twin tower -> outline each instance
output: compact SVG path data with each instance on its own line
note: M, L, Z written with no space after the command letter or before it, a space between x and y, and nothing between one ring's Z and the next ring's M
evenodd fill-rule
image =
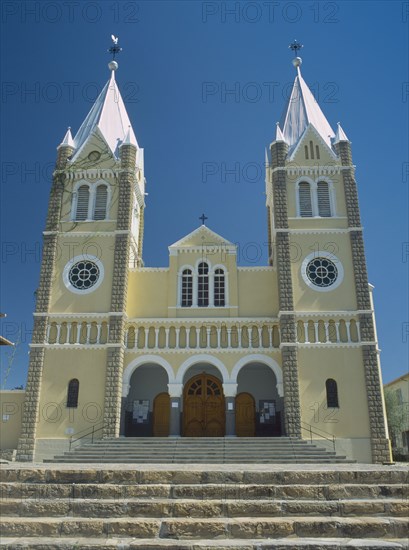
M355 176L350 142L339 124L334 133L300 73L301 58L294 59L296 74L291 94L268 152L266 172L266 202L268 214L269 266L238 267L234 244L203 225L169 246L169 267L146 267L142 260L145 196L144 160L115 79L118 64L110 62L111 76L74 138L69 129L59 147L50 196L36 306L18 461L42 460L64 449L70 436L92 430L100 438L151 436L174 437L306 436L312 432L337 438L337 451L361 462L382 462L390 460L371 287L368 282Z

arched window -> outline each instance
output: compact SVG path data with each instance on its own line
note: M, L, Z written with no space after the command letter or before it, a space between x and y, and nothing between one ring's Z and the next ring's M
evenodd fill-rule
M225 274L222 268L217 268L214 273L214 307L225 307Z
M98 185L96 190L96 194L94 212L94 220L102 220L106 219L107 207L108 190L106 185Z
M181 302L181 307L191 307L193 303L193 274L191 269L186 269L182 271Z
M326 382L326 387L327 407L330 408L339 408L338 393L337 384L335 380L333 379L327 379Z
M204 262L201 262L198 267L198 307L205 307L209 306L209 274L208 276L209 269L208 264Z
M310 184L307 182L300 182L298 187L299 195L299 212L301 217L312 217L312 206L311 193Z
M331 209L330 200L329 187L328 183L324 181L320 181L317 185L318 207L318 212L319 216L324 217L331 217Z
M81 185L77 191L77 198L76 207L75 220L80 221L86 220L88 218L89 196L90 196L89 187L86 185Z
M68 385L67 398L67 407L70 408L77 408L78 406L79 387L79 383L78 379L71 379Z

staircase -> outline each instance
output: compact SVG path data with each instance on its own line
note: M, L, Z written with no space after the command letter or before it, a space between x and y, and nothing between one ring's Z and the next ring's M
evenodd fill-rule
M92 444L85 444L45 462L58 463L157 463L177 464L184 463L220 463L262 464L285 463L332 463L355 462L347 460L345 456L339 456L332 450L327 450L303 440L284 437L276 438L160 438L138 438L101 439Z
M337 550L358 548L364 550L408 548L408 472L401 467L360 465L277 466L271 465L228 466L218 465L194 466L102 466L42 464L33 466L9 464L0 470L1 502L1 548L43 550L101 549L180 550L253 550L282 549Z

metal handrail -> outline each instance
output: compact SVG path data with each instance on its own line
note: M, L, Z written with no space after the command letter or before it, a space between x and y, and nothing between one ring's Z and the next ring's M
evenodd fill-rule
M309 432L310 434L310 440L312 444L312 434L316 435L332 443L334 451L336 451L336 439L334 435L319 428L313 428L310 424L303 422L301 422L301 429ZM322 434L327 434L325 435ZM329 437L326 436L331 436Z
M77 442L89 436L91 436L91 443L95 442L94 441L94 435L105 427L105 424L102 424L100 427L96 428L97 425L93 425L91 428L87 428L80 431L75 434L71 435L69 442L69 451L71 451L72 445ZM85 432L86 430L86 433L74 439L74 437Z

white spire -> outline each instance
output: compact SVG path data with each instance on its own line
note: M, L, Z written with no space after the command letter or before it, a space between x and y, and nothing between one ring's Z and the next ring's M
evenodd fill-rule
M279 125L279 122L276 122L276 134L275 141L280 141L284 142L285 140L282 132Z
M337 129L335 137L334 143L337 143L341 141L345 141L349 142L349 140L341 126L340 122L338 122L337 125Z
M67 131L63 139L63 140L58 147L59 148L65 146L75 148L75 145L72 136L70 127L68 127Z
M123 101L115 79L115 72L117 68L117 62L112 62L108 65L111 70L111 77L102 90L74 138L74 143L77 150L77 155L84 144L93 133L98 128L115 157L119 157L118 149L129 132L129 138L131 143L138 147L137 141L134 133Z
M123 145L133 145L136 147L138 147L137 141L132 128L130 124L128 127L128 129L126 135L123 141L120 146L120 147Z
M297 57L293 61L294 66L296 67L297 73L289 99L286 108L283 113L280 125L282 129L282 133L284 140L291 146L297 143L300 138L309 124L312 124L330 148L331 146L331 138L335 137L331 127L314 97L301 75L300 64L301 66L301 58Z

